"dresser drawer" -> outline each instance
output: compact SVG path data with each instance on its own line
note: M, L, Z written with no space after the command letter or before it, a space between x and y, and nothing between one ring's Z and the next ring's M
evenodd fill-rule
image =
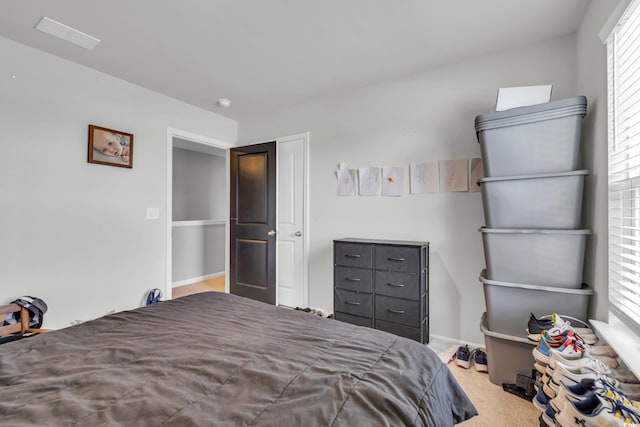
M366 268L372 268L373 264L373 245L339 242L335 242L334 251L334 259L335 265L355 267Z
M340 312L335 312L335 319L340 321L359 326L373 327L373 319L359 316L352 315Z
M365 293L358 293L340 289L335 289L335 304L334 311L341 312L358 316L368 317L372 317L373 313L373 295Z
M424 292L421 288L421 275L417 274L383 271L376 271L374 281L376 294L384 295L414 300L419 300L421 296Z
M420 327L412 327L398 324L381 320L376 320L375 329L381 330L387 332L400 336L414 340L420 342L424 342L423 335Z
M420 301L415 301L396 298L380 295L375 295L375 318L409 326L418 327L422 317L420 311Z
M421 247L409 247L385 245L376 245L375 250L375 269L380 270L384 270L413 273L419 273L421 270Z
M335 269L334 284L336 288L351 290L357 292L372 293L373 287L372 270L368 269L354 268L348 267L336 266Z

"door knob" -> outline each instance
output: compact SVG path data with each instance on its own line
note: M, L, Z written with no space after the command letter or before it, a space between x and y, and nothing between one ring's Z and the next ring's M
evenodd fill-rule
M276 236L277 232L275 230L271 230L267 232L267 235L270 237Z
M297 237L298 237L302 236L302 232L300 231L296 231L294 235Z

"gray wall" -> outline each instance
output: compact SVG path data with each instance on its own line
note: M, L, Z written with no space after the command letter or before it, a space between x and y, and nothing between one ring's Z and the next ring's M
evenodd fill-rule
M336 179L334 173L338 162L346 162L352 167L375 165L406 166L410 163L480 156L474 125L474 116L491 111L499 87L553 83L553 99L576 96L576 38L567 36L442 66L410 77L356 90L331 99L323 99L281 111L266 112L240 124L240 141L246 143L310 130L310 305L332 309L332 238L352 237L423 240L431 242L430 301L432 334L476 342L484 341L478 326L485 305L478 275L485 263L478 227L484 224L480 193L445 193L414 195L406 194L399 198L367 197L341 198L336 196Z
M111 310L129 309L140 305L146 291L153 287L164 287L166 258L166 172L167 128L172 127L211 138L236 142L237 122L0 37L3 74L0 80L0 125L3 151L0 172L0 302L4 303L21 295L33 295L43 298L50 306L45 318L45 327L56 328L68 326L73 319L85 320L99 316ZM87 131L90 123L134 134L133 170L87 163ZM151 221L144 219L147 206L160 208L160 220Z
M607 88L606 47L599 38L598 34L617 4L618 0L597 0L590 3L577 34L577 82L578 92L588 97L588 114L583 123L583 166L592 172L586 181L584 203L583 220L594 233L588 240L585 261L585 281L593 286L596 293L591 302L590 312L592 317L601 320L607 320L608 316L608 223L607 130Z
M172 272L172 282L191 281L188 279L197 279L201 277L218 273L224 273L225 269L225 225L207 225L203 226L173 227L172 252L173 257Z
M227 200L226 185L226 158L188 150L173 148L173 181L172 185L173 199L172 203L173 221L208 220L225 220ZM225 268L225 224L220 225L206 225L174 227L172 237L172 281L177 282L223 272Z
M173 221L225 219L226 215L227 196L226 191L226 158L183 149L173 148Z

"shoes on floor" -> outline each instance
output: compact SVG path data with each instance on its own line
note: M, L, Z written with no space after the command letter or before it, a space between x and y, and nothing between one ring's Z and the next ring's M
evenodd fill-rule
M458 366L468 369L471 363L471 350L467 344L463 346L459 346L454 356L455 362Z
M472 362L473 362L477 371L482 372L488 372L487 356L486 351L482 348L471 349L468 345L459 346L453 357L457 365L468 370L470 367Z
M474 365L477 371L482 372L488 372L487 354L485 350L481 348L473 349L473 355Z

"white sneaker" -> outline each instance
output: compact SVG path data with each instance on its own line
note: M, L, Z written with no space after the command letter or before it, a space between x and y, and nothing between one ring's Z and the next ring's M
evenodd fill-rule
M560 363L566 367L574 371L578 371L581 367L594 368L600 370L608 375L611 371L611 367L599 360L593 358L588 354L584 354L580 359L570 359L563 357L562 353L553 352L550 356L548 367L553 371L556 367L557 363Z
M548 331L543 334L537 346L532 350L532 354L537 362L542 365L548 365L551 354L555 352L560 353L567 359L577 359L582 357L584 352L584 348L582 344L578 342L573 335L558 335L554 337Z
M605 356L613 358L617 358L618 356L616 352L609 346L593 346L588 348L588 352L593 356Z
M608 382L605 378L599 378L592 381L585 380L575 385L568 385L562 380L558 389L558 393L554 399L548 400L553 410L557 413L561 412L564 407L566 400L573 401L580 401L588 398L590 394L595 393L623 404L632 410L637 411L640 407L638 403L632 400L621 391Z
M603 364L593 359L584 359L588 362L582 366L575 368L566 365L560 362L556 362L556 368L553 372L550 383L551 387L558 391L558 386L561 382L565 382L568 385L578 384L582 379L597 379L598 377L610 375L613 372ZM617 387L618 381L612 378L607 377L607 381Z
M630 409L616 401L596 394L591 394L583 400L575 402L566 399L564 406L560 413L556 417L556 421L563 427L585 426L594 427L604 426L617 427L628 427L640 425L640 414L636 411Z

